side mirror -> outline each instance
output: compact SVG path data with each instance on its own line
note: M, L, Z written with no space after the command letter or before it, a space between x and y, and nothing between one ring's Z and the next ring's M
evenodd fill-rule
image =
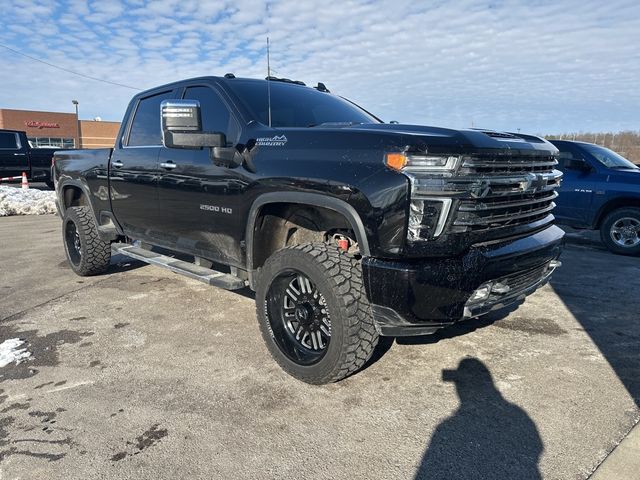
M227 147L226 135L223 133L202 131L201 111L199 101L186 99L182 100L166 100L161 103L161 120L163 145L167 148L198 149L203 148L210 148L210 157L215 164L228 167L236 167L242 163L242 156L235 147Z
M181 148L226 147L226 138L223 133L207 132L203 132L202 128L200 108L200 103L195 100L166 100L161 103L161 116L163 145L168 148Z
M591 170L591 166L583 159L575 158L565 159L565 168L573 170L581 171L585 172Z

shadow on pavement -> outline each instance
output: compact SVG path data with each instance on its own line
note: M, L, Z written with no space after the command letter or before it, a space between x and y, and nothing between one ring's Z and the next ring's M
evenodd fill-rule
M460 403L458 409L435 429L415 477L416 480L522 479L533 480L542 478L537 464L544 449L543 443L534 422L522 408L505 400L494 384L490 372L482 362L475 358L464 358L456 370L442 370L443 381L454 382Z
M640 319L638 308L640 304L640 258L619 256L608 252L578 247L567 246L562 256L563 266L555 272L550 283L555 292L591 338L634 400L637 406L640 406Z

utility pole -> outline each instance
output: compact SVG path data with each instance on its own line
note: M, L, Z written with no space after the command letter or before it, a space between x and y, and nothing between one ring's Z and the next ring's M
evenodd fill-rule
M79 103L78 101L74 99L71 103L75 106L76 124L76 148L82 148L81 144L80 131L79 115L78 111L78 107Z

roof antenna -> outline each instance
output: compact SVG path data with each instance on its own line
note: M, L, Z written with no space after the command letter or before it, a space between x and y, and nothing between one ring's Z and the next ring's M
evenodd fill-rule
M272 125L271 106L270 83L270 77L271 79L270 70L270 48L269 37L267 37L267 79L268 101L268 126L271 127Z

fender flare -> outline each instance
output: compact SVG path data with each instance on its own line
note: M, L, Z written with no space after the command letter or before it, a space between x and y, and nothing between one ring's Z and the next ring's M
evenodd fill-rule
M345 201L338 198L315 193L299 192L272 192L261 195L254 200L249 212L245 235L246 253L246 264L250 279L250 284L253 288L253 251L255 224L259 213L262 207L268 204L279 203L290 203L307 205L330 209L344 216L351 226L354 231L361 252L363 256L370 256L370 248L364 225L359 215L353 207Z
M100 219L91 200L91 195L88 186L81 181L76 179L68 178L63 180L59 180L57 184L56 197L56 202L60 218L64 218L66 208L64 205L64 192L66 188L71 187L80 189L86 197L89 206L93 215L95 223L98 229L98 233L103 240L108 241L114 241L118 236L123 234L120 225L116 220L112 212L100 212ZM101 221L103 217L111 218L112 226L104 226Z
M58 180L57 184L56 195L59 207L60 215L63 218L66 209L65 205L64 192L68 187L74 187L80 189L86 197L89 204L92 208L91 209L95 219L96 215L91 204L91 198L90 193L88 188L85 184L78 180L69 178L62 180Z
M620 208L629 207L633 207L637 208L640 207L640 194L624 192L610 198L600 206L594 214L590 223L592 229L599 229L605 218L610 212ZM615 207L610 207L615 204Z

